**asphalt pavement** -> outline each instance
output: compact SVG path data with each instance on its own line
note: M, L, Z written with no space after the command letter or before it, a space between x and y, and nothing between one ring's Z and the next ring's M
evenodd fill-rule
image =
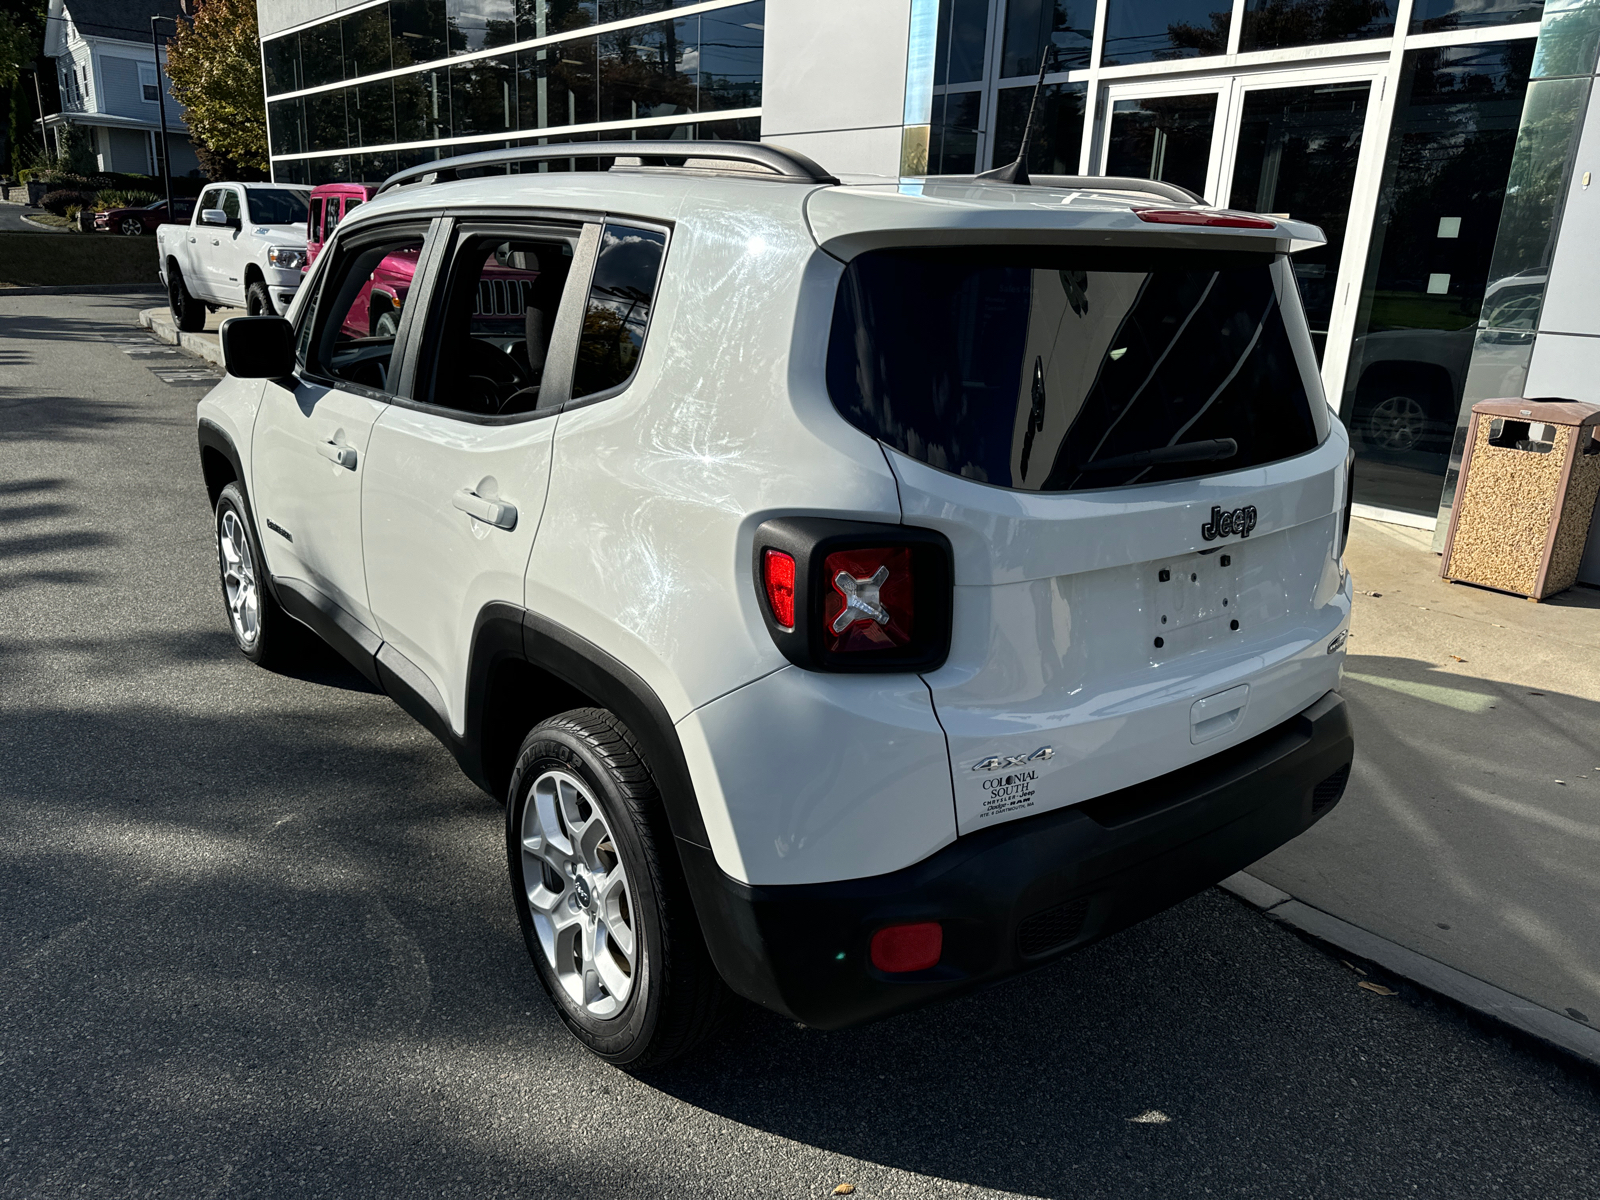
M23 219L25 213L37 214L40 210L27 208L21 205L8 202L0 202L0 231L35 232L46 232L59 233L68 231L51 229L33 224Z
M1377 992L1333 958L1215 889L1060 964L955 1003L852 1031L820 1034L748 1008L699 1057L639 1079L593 1060L563 1031L526 960L504 879L501 807L466 781L441 746L329 654L289 676L261 671L236 654L227 635L193 433L193 404L207 386L128 346L142 297L0 297L0 906L0 1196L821 1197L848 1181L858 1197L1093 1196L1592 1196L1600 1191L1600 1094L1593 1078L1408 995Z

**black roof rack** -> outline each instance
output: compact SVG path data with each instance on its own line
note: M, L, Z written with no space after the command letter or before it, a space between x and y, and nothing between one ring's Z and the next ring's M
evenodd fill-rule
M840 181L805 155L770 144L742 141L641 140L629 141L560 143L481 152L420 164L389 176L378 189L379 193L414 182L433 183L457 179L463 170L520 163L579 158L637 158L645 166L674 167L693 159L697 168L707 159L763 168L766 174L741 169L737 174L762 178L770 177L791 182L837 185Z

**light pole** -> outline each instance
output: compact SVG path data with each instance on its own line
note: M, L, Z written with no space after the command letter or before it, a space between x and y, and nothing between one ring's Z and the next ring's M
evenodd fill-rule
M156 26L158 21L171 21L176 25L175 17L153 16L150 19L152 35L152 45L155 59L156 87L158 95L160 126L160 140L159 153L166 200L167 219L172 221L175 212L170 171L168 140L160 50Z

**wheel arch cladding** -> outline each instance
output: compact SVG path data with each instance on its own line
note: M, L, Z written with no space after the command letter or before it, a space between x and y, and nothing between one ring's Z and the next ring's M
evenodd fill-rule
M590 641L543 617L506 603L488 604L477 618L468 677L466 743L468 773L496 795L504 797L519 748L528 731L544 719L573 708L591 706L607 709L630 730L658 786L675 837L706 846L707 837L683 751L666 707L636 672Z
M216 426L208 421L201 421L198 427L201 467L211 507L215 509L221 490L230 482L237 482L248 503L248 492L244 484L237 453L227 436Z

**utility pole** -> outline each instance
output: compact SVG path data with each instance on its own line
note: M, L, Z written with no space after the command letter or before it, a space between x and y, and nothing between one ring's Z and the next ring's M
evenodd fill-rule
M43 106L37 66L30 68L34 77L36 96L36 102L39 112L40 119L39 124L42 147L47 161L50 156L48 139L45 127Z
M167 207L166 212L169 221L174 219L175 211L170 170L168 137L164 97L164 88L160 49L156 26L158 21L171 21L176 25L175 18L153 15L150 19L159 107L160 127L160 160Z

